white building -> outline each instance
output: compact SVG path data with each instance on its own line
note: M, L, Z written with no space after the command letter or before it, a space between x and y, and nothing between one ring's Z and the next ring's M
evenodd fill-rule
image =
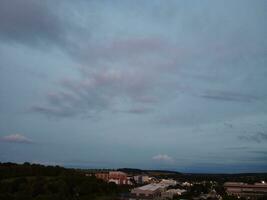
M188 182L184 182L183 181L182 186L187 186L188 187L192 186L192 184Z
M162 179L160 183L161 184L163 184L169 186L175 186L177 183L177 181L170 179Z
M141 187L135 188L131 191L131 193L134 198L143 199L156 199L161 197L161 193L165 190L167 186L164 184L149 184Z
M169 199L167 198L172 199L174 195L180 195L185 192L186 192L186 190L180 189L171 189L166 191L165 191L161 193L162 200L163 199Z
M134 179L137 184L139 184L148 183L149 181L149 176L145 175L138 175L133 177L135 178Z

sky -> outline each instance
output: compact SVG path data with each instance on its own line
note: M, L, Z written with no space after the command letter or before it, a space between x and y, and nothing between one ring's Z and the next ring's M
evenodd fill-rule
M140 0L90 0L57 0L0 0L0 162L28 162L71 167L96 168L115 168L126 167L148 169L165 169L186 172L234 173L241 172L267 172L267 25L267 0L227 0L223 1L215 0L190 1L186 0L169 1L161 0L144 1Z

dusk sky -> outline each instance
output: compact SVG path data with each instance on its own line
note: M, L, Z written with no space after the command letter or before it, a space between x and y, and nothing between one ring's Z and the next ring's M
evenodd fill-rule
M166 169L184 172L267 172L267 4L266 0L203 0L199 1L143 0L75 0L0 0L0 162L30 162L46 164L56 164L70 167L111 168L127 167L147 169Z

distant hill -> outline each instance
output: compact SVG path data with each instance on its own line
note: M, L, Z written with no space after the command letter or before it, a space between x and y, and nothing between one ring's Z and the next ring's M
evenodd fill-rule
M116 170L121 171L122 171L130 175L145 174L151 176L159 177L164 178L172 178L176 179L180 181L215 181L223 183L227 181L232 181L241 182L252 183L259 182L263 180L267 181L267 173L248 173L228 174L211 174L205 173L207 174L199 173L182 173L174 171L164 170L147 170L131 168L121 168Z
M167 175L176 175L181 174L180 172L165 170L145 170L141 169L129 168L120 168L116 170L120 171L130 174L147 174L152 175L150 174Z

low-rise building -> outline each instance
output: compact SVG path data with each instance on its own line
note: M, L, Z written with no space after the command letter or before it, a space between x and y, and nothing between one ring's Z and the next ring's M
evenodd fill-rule
M126 184L130 184L130 180L128 178L126 173L118 171L112 171L108 172L103 172L97 173L94 175L98 178L103 180L107 182L115 182L113 183L121 185Z
M107 182L109 181L109 172L98 172L100 173L95 173L96 178L101 179Z
M172 179L162 179L160 183L163 184L170 186L175 186L177 183L178 182Z
M180 189L172 189L165 191L161 193L162 200L163 199L171 199L176 195L180 195L185 192L186 192L186 190Z
M180 185L188 187L192 186L192 184L188 182L184 182Z
M217 194L215 190L210 191L209 193L205 194L201 194L201 195L197 197L193 197L193 200L206 200L210 199L215 200L222 200L222 197L221 196Z
M141 187L135 188L134 188L131 192L133 198L138 199L160 199L161 195L162 192L165 191L166 186L162 184L149 184Z
M135 181L137 184L142 184L150 182L149 181L149 176L145 175L138 175L133 177Z
M253 198L258 198L256 197L267 195L267 184L265 183L261 183L249 184L241 182L226 182L224 185L224 186L228 195L234 195L240 197L248 197L252 199Z

